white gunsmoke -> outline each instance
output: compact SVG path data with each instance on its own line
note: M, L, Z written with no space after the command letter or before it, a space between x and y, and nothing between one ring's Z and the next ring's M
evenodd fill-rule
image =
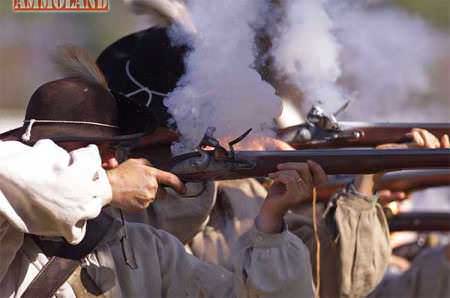
M284 15L276 29L271 31L273 44L271 53L278 74L288 80L303 92L307 106L321 101L328 112L333 112L340 106L350 92L355 99L346 116L358 120L425 121L431 112L436 116L435 120L445 120L449 117L448 107L436 101L432 102L428 100L433 88L430 69L449 49L449 37L438 32L423 20L387 3L372 5L368 2L348 0L282 0L280 7Z
M341 45L342 78L340 82L348 88L357 92L357 100L353 103L346 116L356 120L381 121L448 121L450 114L448 105L450 98L441 99L434 97L432 93L438 91L432 83L432 66L445 56L449 51L449 37L433 28L424 20L389 4L379 6L361 5L361 1L350 1L335 0L329 2L329 7L336 31L337 38ZM412 200L407 201L403 204L411 203L414 210L450 210L449 187L434 189L414 193Z
M185 59L186 67L186 73L179 82L178 87L170 94L165 103L173 117L182 136L182 143L173 148L176 153L191 149L197 145L208 127L212 126L217 128L215 136L235 138L251 127L259 133L272 124L273 120L281 113L281 102L270 85L262 80L260 76L253 67L255 58L254 47L254 30L249 26L257 21L264 1L244 0L231 0L201 1L196 0L188 3L190 14L196 30L195 34L187 37L179 30L173 30L172 39L177 42L181 40L189 40L193 49Z
M387 120L396 121L430 121L429 116L431 112L442 120L449 116L448 111L442 115L442 108L437 101L427 101L426 96L431 90L431 67L445 51L445 42L442 34L437 32L422 19L412 16L397 8L389 6L371 8L350 6L336 10L332 13L338 39L342 47L342 82L348 88L357 92L357 99L349 110L350 117L360 120L362 119L383 121Z
M288 78L288 80L304 93L306 101L310 104L314 104L320 101L326 110L335 110L344 102L343 93L336 83L341 74L339 62L339 46L332 32L333 24L321 0L283 0L282 5L284 16L278 30L273 31L273 43L272 54L277 71Z

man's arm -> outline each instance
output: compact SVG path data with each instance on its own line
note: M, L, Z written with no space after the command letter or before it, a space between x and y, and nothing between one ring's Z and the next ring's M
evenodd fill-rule
M105 173L101 168L98 150L94 146L83 149L70 154L50 141L42 141L31 147L15 141L0 142L0 243L0 255L2 259L0 267L0 281L3 278L23 242L24 233L52 236L62 236L72 243L76 243L82 240L85 232L86 220L97 216L103 206L111 201L111 188Z
M89 146L69 153L48 140L44 140L31 147L15 142L0 142L0 216L20 232L46 236L62 236L70 243L76 244L84 238L86 220L94 218L99 214L102 207L110 203L112 199L112 190L106 172L102 169L100 156L96 146Z
M96 146L90 146L73 151L69 153L49 140L43 140L32 146L27 146L19 142L12 141L0 142L0 243L0 256L2 260L0 267L0 281L23 243L24 232L42 236L55 236L64 237L70 244L77 244L84 238L87 220L97 217L104 205L111 204L127 210L134 208L145 208L153 198L154 185L147 178L152 170L144 160L130 160L107 172L103 170L100 156Z
M102 167L102 163L98 148L94 145L68 152L49 140L42 140L31 147L17 142L0 142L0 190L2 196L0 202L0 218L4 218L19 231L44 236L63 236L69 243L78 244L84 236L86 220L97 217L104 206L110 204L115 207L128 211L144 210L154 200L158 186L155 178L161 179L169 185L176 184L181 188L185 187L175 176L151 167L145 159L131 159L106 171Z
M255 226L241 237L237 243L233 254L233 272L226 271L224 268L203 262L185 252L184 247L174 237L163 231L155 230L145 225L146 230L136 234L144 240L135 243L153 243L157 247L147 249L158 254L155 258L161 267L158 272L162 272L162 291L165 296L178 296L183 295L194 296L235 297L254 297L258 296L271 297L313 297L313 287L311 269L307 248L301 240L288 232L283 221L284 214L293 206L306 199L311 195L313 182L308 180L306 174L291 168L299 167L303 168L308 165L290 164L286 170L280 165L279 170L271 175L274 180L273 184L255 222ZM129 236L131 240L136 232L129 228ZM146 258L152 258L152 253L147 253Z

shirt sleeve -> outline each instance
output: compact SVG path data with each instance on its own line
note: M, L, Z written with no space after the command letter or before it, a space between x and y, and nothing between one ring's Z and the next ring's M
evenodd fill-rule
M163 266L163 292L167 293L168 297L176 297L186 290L194 297L202 293L209 297L293 297L293 295L300 297L313 297L313 286L308 251L302 241L286 230L279 234L269 234L263 233L254 228L241 237L233 251L234 260L233 270L229 271L222 267L201 261L197 258L186 253L180 243L173 243L169 245L162 243L160 251L165 253L160 259ZM166 233L160 239L164 242L170 239ZM173 283L174 278L180 280L180 284Z
M69 243L78 244L85 236L86 220L97 217L102 207L110 202L112 195L112 191L106 173L102 168L100 156L96 146L90 146L68 153L50 140L41 140L31 147L15 141L0 142L0 234L2 265L8 266L23 241L23 233L29 233L44 236L63 236ZM2 274L0 267L0 279Z
M258 214L267 192L263 186L255 179L249 179L231 180L218 182L217 198L207 226L199 233L194 237L190 244L193 254L206 261L223 266L229 269L232 269L232 261L230 255L231 249L237 242L239 238L253 227L254 220Z
M234 258L234 262L235 282L234 286L237 297L291 297L294 295L297 297L313 297L314 295L310 258L308 250L304 243L297 237L287 230L286 225L284 231L278 234L269 234L261 232L254 227L240 238L233 254Z
M313 287L308 252L302 241L286 230L278 234L269 234L263 233L254 228L242 236L233 250L232 254L235 258L232 270L228 270L223 267L203 261L185 251L183 244L171 234L144 224L127 223L127 236L133 248L138 270L134 270L123 262L123 251L120 240L110 242L110 247L113 258L119 258L114 263L122 296L131 297L153 296L172 297L215 297L219 298L244 297L313 297Z
M0 169L0 185L1 189L0 208L0 216L4 218L12 225L22 232L46 236L63 236L69 243L78 244L84 236L86 220L97 217L103 206L110 202L112 195L112 191L106 173L101 166L101 160L97 147L93 145L68 153L49 140L43 140L30 147L21 144L6 142L1 144Z

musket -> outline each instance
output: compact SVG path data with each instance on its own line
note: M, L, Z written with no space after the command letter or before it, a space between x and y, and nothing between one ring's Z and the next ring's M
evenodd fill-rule
M381 177L374 187L375 191L386 189L395 192L400 192L400 191L408 193L425 189L431 187L447 186L450 185L450 169L432 169L428 170L409 170L387 173ZM347 178L338 178L330 181L326 184L318 187L317 192L318 196L317 197L319 201L326 201L335 193L347 185L352 182L353 178L345 177Z
M319 163L327 174L364 174L404 169L425 168L450 168L450 149L393 149L387 150L365 149L328 149L281 151L234 151L233 146L247 136L250 130L235 140L229 143L229 151L221 146L218 141L213 137L214 129L210 128L205 135L198 149L192 152L180 155L173 158L166 169L179 176L185 182L196 182L208 180L221 180L238 179L252 177L266 177L269 173L277 171L277 164L291 162L304 162L311 160Z
M450 231L450 213L440 212L411 212L407 213L401 213L392 216L388 216L389 226L391 232L406 231L428 232L437 231Z
M326 114L320 107L313 106L307 116L305 123L282 129L277 130L277 138L291 145L296 149L318 149L335 148L358 147L374 147L381 144L392 143L401 143L411 141L410 137L405 135L414 128L423 128L428 130L435 135L439 137L445 134L450 134L450 123L421 123L417 122L403 123L377 123L355 122L342 122L337 120L335 116L347 106L345 106L335 113L331 115ZM159 128L151 134L142 134L132 146L134 149L154 146L155 144L168 145L179 140L180 136L176 131L166 128Z
M278 138L283 141L298 149L333 148L356 147L374 147L378 145L390 143L404 143L412 140L405 135L414 128L422 128L427 130L438 137L440 137L445 134L450 134L450 123L411 123L401 122L375 123L338 121L335 117L337 113L330 115L326 114L320 107L313 106L307 116L305 123L278 130Z

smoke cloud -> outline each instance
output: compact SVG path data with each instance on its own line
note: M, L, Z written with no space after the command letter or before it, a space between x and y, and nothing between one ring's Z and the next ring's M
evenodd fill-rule
M261 79L253 66L264 64L269 55L277 78L283 78L302 92L307 107L318 102L329 112L335 112L351 95L353 102L342 118L348 120L391 121L447 121L449 116L448 98L440 102L432 99L432 66L450 50L448 35L439 32L419 17L411 15L387 2L360 1L322 0L236 1L219 0L215 1L188 1L187 5L195 30L188 34L176 26L172 26L173 42L188 41L193 49L186 58L187 72L165 102L173 116L184 139L181 147L191 149L197 145L208 126L217 127L216 137L234 137L251 127L260 133L272 126L272 120L280 114L281 104L272 87ZM255 61L255 28L260 29L264 24L269 35L271 45L269 53L260 53L261 61ZM434 117L429 119L431 112Z
M450 211L450 187L439 187L437 188L432 188L417 192L413 193L411 197L411 209L415 210L435 212L441 212Z
M431 112L435 116L434 121L446 121L449 116L448 103L449 99L438 102L430 100L434 86L431 79L432 68L450 49L448 35L439 32L422 19L412 15L386 1L319 0L281 0L279 4L281 12L273 13L271 17L280 19L275 30L271 30L272 46L271 54L278 76L285 77L303 93L307 107L320 101L327 112L334 112L348 97L353 100L348 113L344 116L347 120L394 121L430 121L429 116Z
M275 69L279 74L287 77L289 81L302 91L308 104L314 104L321 102L326 110L336 110L344 101L344 94L342 89L337 85L337 81L341 74L339 59L340 46L333 33L333 24L321 0L286 0L281 2L283 11L279 28L271 31L273 40L272 53Z
M177 124L179 130L183 137L182 143L176 144L173 149L177 153L194 148L200 141L207 128L212 126L217 128L215 136L221 138L226 137L233 138L238 136L248 129L253 128L256 133L267 133L267 129L273 125L273 120L281 113L281 101L275 94L275 90L267 82L263 81L253 66L255 58L255 32L251 26L256 26L264 6L264 1L242 0L218 0L216 1L189 1L188 6L195 29L195 34L188 34L175 26L172 31L172 38L174 42L189 42L193 49L185 59L186 67L186 73L180 80L177 88L170 94L165 103Z
M433 87L431 77L433 64L439 61L448 50L448 37L434 29L422 19L411 15L397 8L390 6L374 7L349 5L336 7L330 4L337 38L342 47L341 54L342 75L340 83L355 94L356 100L352 105L347 116L358 120L383 121L426 121L447 120L449 115L448 108L443 108L441 103L429 99ZM434 115L435 119L430 119L430 112Z

